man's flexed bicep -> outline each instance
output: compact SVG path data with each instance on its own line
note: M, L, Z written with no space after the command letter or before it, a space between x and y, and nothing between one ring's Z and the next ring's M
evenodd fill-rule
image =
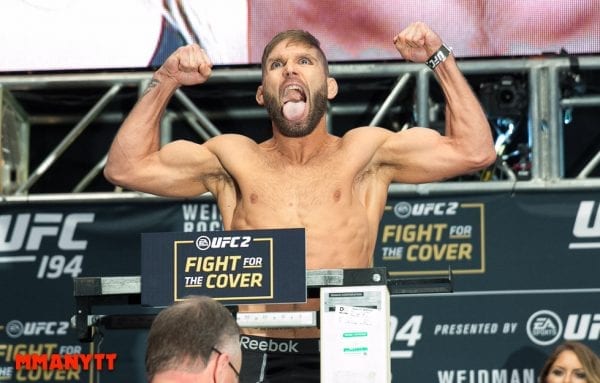
M423 22L417 22L408 26L394 38L394 44L404 58L411 61L424 63L431 68L442 89L446 103L445 128L443 136L430 129L414 128L390 138L386 146L398 156L394 163L403 170L394 174L394 179L400 181L405 177L414 182L429 182L449 178L483 169L495 161L495 154L491 131L482 107L459 68L450 49L443 43L441 38Z
M206 82L211 74L212 64L205 52L197 45L189 45L176 50L155 73L147 89L122 124L110 148L107 163L104 170L105 177L112 183L129 189L167 196L193 196L207 191L202 175L212 172L219 163L214 154L207 148L191 142L179 141L160 147L159 128L161 119L174 92L182 85L196 85Z
M419 127L415 127L396 133L390 133L377 152L377 161L382 168L382 174L386 174L390 182L411 183L411 184L437 182L479 170L479 164L464 154L464 150L456 139L442 135L433 129Z

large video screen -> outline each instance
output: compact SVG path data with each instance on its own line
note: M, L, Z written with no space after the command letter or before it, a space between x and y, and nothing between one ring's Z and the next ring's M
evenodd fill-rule
M565 52L572 54L600 54L600 2L594 0L296 0L1 0L0 5L0 72L70 71L108 69L145 69L157 67L180 45L196 42L205 48L215 65L245 65L259 63L263 47L277 32L288 29L306 29L319 39L328 58L332 62L402 60L392 42L393 37L412 21L422 21L431 26L461 58L529 56Z

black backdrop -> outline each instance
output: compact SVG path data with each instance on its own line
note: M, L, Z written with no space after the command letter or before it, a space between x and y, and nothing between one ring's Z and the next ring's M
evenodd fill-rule
M430 198L414 197L390 197L380 226L379 241L374 255L376 266L385 266L396 278L445 275L452 269L455 291L449 294L409 295L392 297L391 340L394 382L534 382L545 358L556 345L567 339L580 340L600 353L600 250L600 225L595 221L600 203L594 190L565 192L476 194ZM136 200L4 203L0 215L0 280L2 309L0 313L0 381L120 381L143 382L143 358L146 330L104 330L102 343L81 344L69 324L74 308L72 277L140 275L140 232L220 230L219 215L211 200L178 201L155 199ZM117 352L116 369L91 376L86 371L69 376L38 372L14 371L14 352L71 353L92 351ZM142 312L150 310L133 307L114 307L115 312Z

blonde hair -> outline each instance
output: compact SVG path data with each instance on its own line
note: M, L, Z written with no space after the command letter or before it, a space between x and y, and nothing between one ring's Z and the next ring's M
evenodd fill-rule
M545 383L548 375L552 366L561 353L565 351L573 351L582 365L586 375L587 381L590 383L600 383L600 358L587 346L580 342L568 341L556 347L554 351L546 361L540 373L539 382L541 383Z

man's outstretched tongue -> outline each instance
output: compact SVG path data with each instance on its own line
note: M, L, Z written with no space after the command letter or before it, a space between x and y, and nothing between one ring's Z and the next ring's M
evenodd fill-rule
M285 118L291 121L295 121L301 119L304 114L304 111L307 104L303 101L289 101L284 104L283 109L283 114Z

